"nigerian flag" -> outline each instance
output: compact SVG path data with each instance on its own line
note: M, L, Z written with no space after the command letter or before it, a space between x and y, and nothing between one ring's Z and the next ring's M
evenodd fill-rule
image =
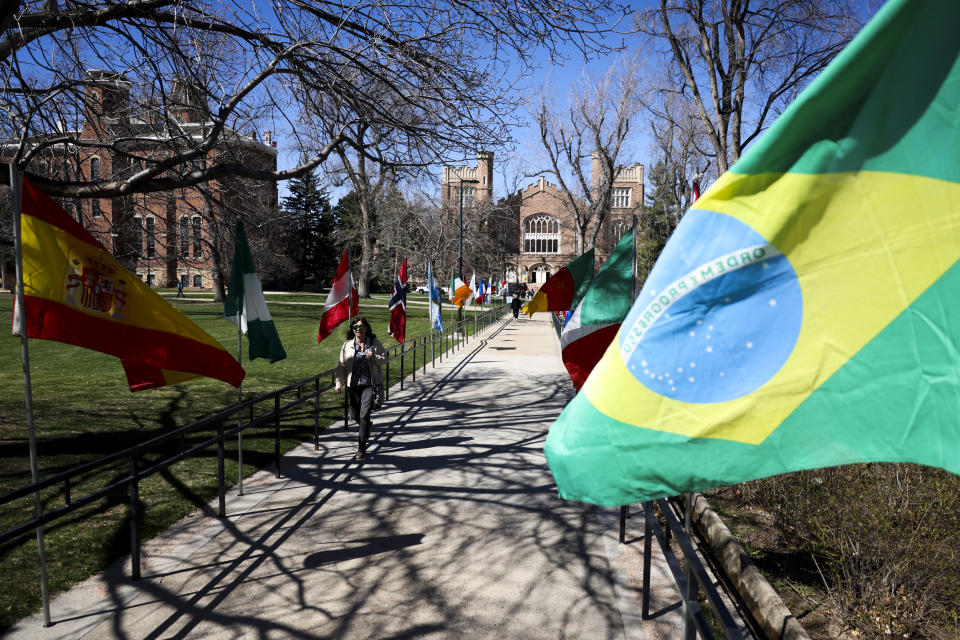
M232 267L229 291L225 302L224 317L231 322L238 325L243 333L247 335L249 340L248 356L250 360L258 358L268 358L272 364L287 357L266 304L245 233L242 221L238 219L236 228L234 261Z
M960 41L960 4L954 0L890 1L754 146L695 203L670 239L616 337L582 389L551 428L544 448L562 497L615 506L804 469L871 461L914 462L960 473Z

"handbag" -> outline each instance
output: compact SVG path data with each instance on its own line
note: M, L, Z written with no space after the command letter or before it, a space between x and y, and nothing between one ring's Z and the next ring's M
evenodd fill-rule
M374 396L373 401L373 410L378 410L383 407L386 397L385 389L383 384L378 383L373 385Z

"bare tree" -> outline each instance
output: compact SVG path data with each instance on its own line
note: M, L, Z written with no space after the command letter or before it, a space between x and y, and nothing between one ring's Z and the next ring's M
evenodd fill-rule
M674 220L674 228L682 215L692 204L694 197L692 184L695 179L702 185L709 182L713 174L712 154L709 140L710 135L697 115L692 103L679 94L665 93L658 96L658 102L644 101L651 114L650 124L651 132L651 154L654 159L653 166L660 165L658 178L662 181L655 190L661 197L669 190L671 207L662 207Z
M620 154L640 105L638 92L639 82L636 58L619 58L600 78L592 78L585 73L571 91L568 108L561 114L549 105L546 91L541 93L533 114L538 127L540 142L546 154L549 167L545 172L556 180L568 208L573 213L576 235L575 252L579 254L594 246L604 220L610 209L613 184L617 172Z
M743 149L763 132L768 123L786 107L796 95L852 38L860 24L852 1L844 0L660 0L659 6L638 14L638 28L661 53L664 68L671 72L659 91L677 93L691 100L708 137L718 173L722 173L739 158Z
M603 49L598 37L627 12L612 0L562 0L546 12L533 0L494 0L481 10L467 1L399 3L360 0L350 3L290 0L264 3L224 0L188 3L181 0L101 0L89 3L30 0L0 5L0 135L15 146L8 148L15 164L24 169L51 148L82 148L85 153L108 152L131 160L125 171L110 171L96 180L50 172L36 180L50 195L78 198L111 197L191 186L234 173L258 180L280 180L301 175L321 164L346 139L342 132L333 132L317 147L315 135L303 135L310 124L307 97L321 94L345 96L364 120L402 137L410 147L433 153L471 147L469 141L506 139L515 109L510 73L529 67L538 49L558 53L562 43L572 43L586 53ZM293 168L274 169L248 165L241 159L190 166L250 128L268 128L288 136L296 151L313 151ZM87 72L96 67L108 70L116 81L129 89L130 101L122 111L114 104L85 104L85 90L93 80ZM176 78L200 90L194 97L207 106L210 119L187 129L176 116ZM105 116L100 136L81 136L84 115L94 110ZM145 158L136 149L163 140L164 151ZM383 90L392 98L381 103Z

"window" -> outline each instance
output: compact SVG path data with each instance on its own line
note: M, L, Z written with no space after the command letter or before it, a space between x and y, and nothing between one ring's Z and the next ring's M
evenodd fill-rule
M524 252L531 253L560 253L560 229L558 219L543 214L539 214L525 220L523 228Z
M93 218L101 217L102 214L101 203L100 199L93 199L91 202L91 214Z
M180 279L180 281L183 285L185 287L189 286L189 278L187 274L181 274Z
M146 239L146 257L151 258L155 257L155 219L151 217L146 219L145 231Z
M155 274L149 274L147 277L147 282L148 286L152 287L154 286L156 281L156 277Z
M198 216L193 218L192 222L193 224L193 257L197 258L201 257L202 246L201 245L201 218Z
M179 229L180 251L181 257L188 257L190 244L189 239L189 218L185 216L180 218Z
M143 256L144 246L144 226L143 219L139 216L134 216L134 232L136 235L135 245L138 256Z
M458 197L462 195L462 204L465 209L472 206L474 197L475 189L470 186L459 185L459 190ZM459 199L458 202L459 205Z
M531 282L538 283L544 283L551 277L551 273L549 267L543 265L539 265L531 275Z
M198 288L202 288L202 276L200 275L194 275L193 278L193 287Z
M90 163L90 167L91 181L100 180L100 159L96 157L92 157Z
M612 208L628 208L631 206L630 202L631 196L631 188L614 188L612 191Z

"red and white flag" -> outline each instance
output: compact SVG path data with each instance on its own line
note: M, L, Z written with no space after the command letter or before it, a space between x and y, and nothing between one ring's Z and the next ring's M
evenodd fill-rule
M407 261L405 257L395 281L393 293L389 303L390 315L388 327L388 333L401 343L404 341L406 315L405 311L407 284Z
M351 316L359 314L358 294L354 286L349 266L349 249L346 249L338 266L333 284L326 301L321 319L318 336L318 343L330 335L337 326Z

